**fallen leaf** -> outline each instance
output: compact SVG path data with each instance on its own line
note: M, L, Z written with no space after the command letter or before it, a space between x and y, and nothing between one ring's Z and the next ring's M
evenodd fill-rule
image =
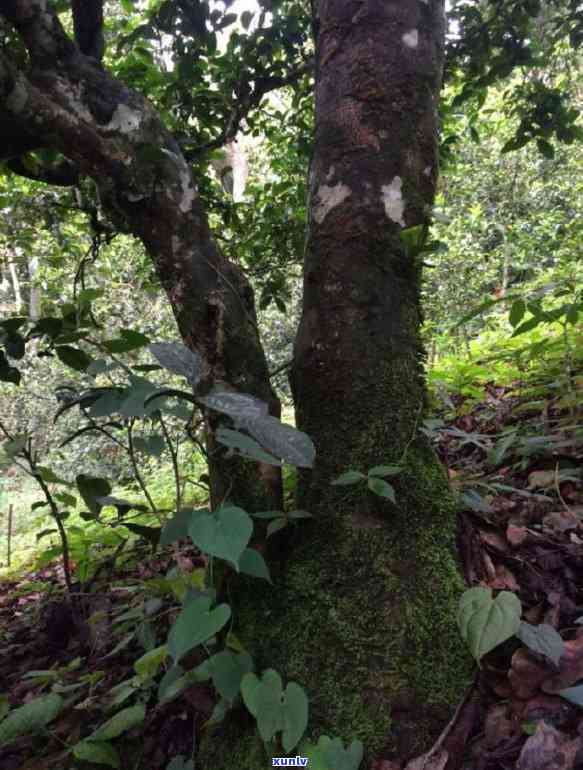
M538 724L534 735L528 738L523 747L516 766L516 770L554 770L569 770L573 768L578 746L578 739L571 740L543 721Z
M509 543L514 547L518 547L524 543L528 536L528 531L526 527L513 524L509 524L506 531L506 536Z
M564 511L552 512L546 515L543 520L543 527L554 532L563 533L568 531L577 529L580 523L579 518L572 511L562 510Z
M533 471L528 476L528 489L545 489L552 488L555 484L555 471L541 470L543 471Z

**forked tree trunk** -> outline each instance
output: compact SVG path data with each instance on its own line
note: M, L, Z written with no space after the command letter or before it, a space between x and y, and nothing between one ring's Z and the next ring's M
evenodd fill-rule
M311 733L364 741L368 768L375 756L411 756L428 747L464 689L469 669L455 623L455 610L462 585L455 558L455 512L444 473L419 429L422 425L425 393L419 333L421 258L413 244L429 220L437 176L437 102L440 87L444 39L444 0L370 0L358 4L341 0L319 0L314 19L317 36L316 137L310 176L310 227L305 261L303 314L296 342L292 381L299 428L310 435L318 448L315 469L300 476L300 504L316 517L290 542L285 564L273 590L239 613L241 638L258 659L259 667L274 667L288 680L297 680L310 692ZM205 749L203 770L225 770L233 766L253 770L265 767L265 753L250 739L239 743L234 729ZM381 464L400 465L404 470L395 478L396 505L367 492L366 484L332 487L331 482L348 468L365 472Z

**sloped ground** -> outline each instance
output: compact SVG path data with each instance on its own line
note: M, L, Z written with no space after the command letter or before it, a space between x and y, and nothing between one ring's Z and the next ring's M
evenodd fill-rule
M430 754L407 763L407 770L564 770L583 768L583 671L583 432L573 401L552 394L545 384L541 390L488 388L486 400L471 407L460 398L450 404L451 419L443 422L432 421L426 426L449 470L452 486L459 490L467 506L460 516L459 547L467 584L517 593L522 605L522 620L535 628L535 637L512 637L484 657L475 684ZM19 705L53 689L68 703L44 735L23 737L0 748L1 770L43 770L52 768L95 767L72 758L69 748L115 712L106 710L152 700L158 686L151 669L133 670L135 660L164 641L170 618L169 601L186 588L171 570L171 554L155 556L144 550L112 578L105 573L92 587L92 594L76 596L76 618L62 601L63 580L58 567L27 575L18 583L0 583L0 693L6 693L10 707ZM146 717L125 731L120 741L120 767L164 770L175 755L190 757L215 705L212 690L204 683L194 683L177 697L148 710ZM196 572L197 556L193 551L182 551L183 566ZM375 770L399 770L402 765L384 760L376 763Z

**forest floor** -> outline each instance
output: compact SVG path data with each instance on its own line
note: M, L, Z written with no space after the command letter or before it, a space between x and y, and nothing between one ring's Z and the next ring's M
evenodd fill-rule
M522 631L483 657L472 688L430 753L407 764L407 770L572 770L583 767L583 665L583 437L573 407L545 384L538 388L487 387L483 401L449 400L446 418L427 421L426 430L447 467L452 487L460 492L465 508L459 518L459 551L467 585L514 592L522 601ZM183 579L172 569L177 552L153 553L146 545L119 569L107 563L87 593L76 595L77 618L65 601L62 568L56 564L0 584L0 715L47 692L58 693L68 704L40 737L21 737L0 748L1 770L44 770L91 766L82 763L91 756L72 757L70 747L88 733L88 726L101 724L107 709L145 700L156 691L157 651L169 622L167 599L185 590ZM124 731L122 767L166 770L170 757L184 756L184 769L193 751L193 739L213 717L215 698L207 682L194 682L144 715L128 707L125 714L136 722L109 729ZM191 549L180 551L181 567L196 572L198 555ZM394 761L378 760L375 770L397 770L403 766ZM103 755L101 765L119 766L119 758Z

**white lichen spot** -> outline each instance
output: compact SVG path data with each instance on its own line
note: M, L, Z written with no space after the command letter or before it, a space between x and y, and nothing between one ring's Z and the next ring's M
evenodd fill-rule
M329 170L326 176L326 180L329 181L330 181L333 179L335 171L335 167L336 166L332 165Z
M118 131L122 133L131 133L139 129L143 119L142 113L133 110L125 104L119 103L110 121L107 125L107 130Z
M405 202L402 196L402 179L396 176L389 185L384 185L381 189L382 194L381 197L384 204L386 214L388 218L404 227L406 226L404 218L405 206Z
M193 183L191 175L186 167L180 171L180 179L182 191L182 195L179 207L182 213L186 213L191 210L194 201L197 195L196 189Z
M426 166L423 172L423 173L426 177L430 177L432 172L432 167L433 166L429 165L427 166Z
M350 196L352 192L349 187L340 182L334 186L321 185L315 197L313 208L313 216L317 223L321 224L332 209L339 205Z
M418 29L413 29L403 34L402 39L404 45L410 48L414 49L418 47L419 39Z

